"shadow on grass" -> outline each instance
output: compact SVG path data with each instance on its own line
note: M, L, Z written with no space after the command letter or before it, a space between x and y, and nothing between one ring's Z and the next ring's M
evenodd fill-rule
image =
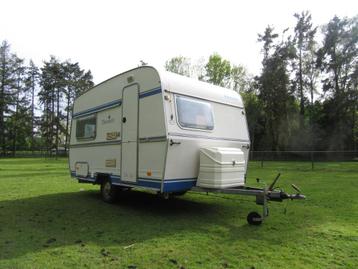
M110 205L102 202L98 191L85 191L81 192L51 194L24 199L0 201L0 259L8 259L49 248L73 245L84 247L88 244L94 244L101 247L116 246L125 246L167 236L193 232L205 235L213 232L210 227L217 226L224 227L230 234L221 240L245 240L250 238L260 240L271 240L262 238L260 229L245 224L238 226L233 222L233 218L245 219L248 212L244 205L238 216L233 204L224 204L214 200L201 199L199 203L192 196L167 200L163 200L149 193L136 191L122 192L117 203ZM217 233L220 239L220 228Z
M189 230L196 230L205 224L201 220L216 222L215 213L217 208L204 202L200 203L179 198L167 201L157 198L153 194L133 191L129 193L123 192L117 203L110 205L102 202L98 191L85 191L81 192L51 194L23 199L0 201L0 259L8 259L23 255L29 252L41 251L46 248L57 247L67 245L79 245L94 244L102 246L119 245L125 246L143 241Z

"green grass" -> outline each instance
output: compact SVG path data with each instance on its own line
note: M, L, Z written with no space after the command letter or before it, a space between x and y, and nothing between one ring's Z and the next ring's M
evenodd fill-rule
M309 163L297 162L265 162L264 169L256 162L250 163L248 178L250 184L254 186L256 177L266 179L268 184L278 171L282 173L280 184L284 189L291 192L290 183L296 183L308 197L305 201L289 201L285 203L270 203L270 216L261 227L247 226L246 215L253 210L262 210L254 202L254 198L229 195L205 195L192 193L167 201L161 200L152 194L135 191L124 194L116 204L111 205L101 202L97 186L79 184L69 177L66 160L26 159L0 159L0 268L178 268L358 268L358 163L317 163L313 172ZM287 206L287 214L283 213Z

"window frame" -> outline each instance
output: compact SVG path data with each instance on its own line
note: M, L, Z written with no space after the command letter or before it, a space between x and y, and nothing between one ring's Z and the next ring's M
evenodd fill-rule
M95 114L88 115L81 117L77 118L76 120L76 124L75 135L77 140L82 141L86 141L95 140L97 136L97 126L98 122L97 118L97 113L93 113ZM95 125L94 136L88 137L79 137L77 133L78 127L78 122L82 120L91 119L89 118L94 118L95 120Z
M208 101L204 99L199 98L185 95L175 94L175 99L174 97L175 103L175 109L176 117L176 121L178 125L181 129L195 131L209 132L213 132L215 129L215 125L214 110L212 104ZM192 127L184 126L180 123L179 114L179 110L177 102L177 99L182 97L183 98L184 98L203 103L208 104L210 107L211 114L212 118L213 128L211 129L198 128Z

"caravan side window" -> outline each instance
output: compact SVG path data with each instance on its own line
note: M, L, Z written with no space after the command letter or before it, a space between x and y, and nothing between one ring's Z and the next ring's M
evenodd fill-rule
M79 139L95 139L96 135L96 115L92 115L90 116L85 118L77 119L76 124L76 138Z
M192 98L181 96L176 96L176 102L179 125L185 128L190 128L206 130L213 130L214 126L213 114L211 104L207 102Z

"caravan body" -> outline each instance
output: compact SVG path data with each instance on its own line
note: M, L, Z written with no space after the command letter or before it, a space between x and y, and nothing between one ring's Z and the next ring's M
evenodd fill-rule
M163 193L176 193L188 190L195 186L210 188L224 188L244 185L250 144L245 112L240 95L234 91L164 71L159 71L151 66L143 66L123 73L101 83L77 98L74 103L72 119L69 164L71 175L81 182L100 184L107 180L112 186L120 186L126 188L139 187L153 190Z

